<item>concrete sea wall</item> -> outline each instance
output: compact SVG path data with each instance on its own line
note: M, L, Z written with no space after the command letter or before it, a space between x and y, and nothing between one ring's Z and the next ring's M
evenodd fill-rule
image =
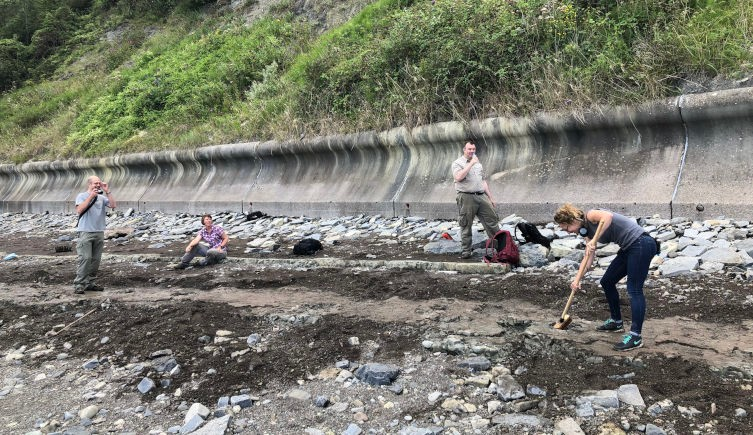
M459 157L466 138L474 139L501 216L514 213L532 221L549 221L558 204L569 201L586 208L600 206L631 215L683 216L696 219L723 216L744 219L753 219L753 87L702 94L693 94L634 107L617 107L583 113L543 114L528 118L491 118L468 123L450 122L385 131L323 137L303 141L242 143L205 147L196 150L133 154L95 159L0 165L0 211L73 212L75 194L85 190L85 177L96 174L109 183L121 209L199 213L223 210L248 211L248 202L254 203L254 209L275 215L329 216L363 214L455 218L457 213L450 164Z

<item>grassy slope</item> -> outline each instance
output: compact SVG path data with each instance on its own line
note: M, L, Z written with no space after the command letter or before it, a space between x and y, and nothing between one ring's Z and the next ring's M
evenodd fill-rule
M588 107L595 104L622 104L679 94L688 82L709 82L711 78L739 79L753 70L753 5L744 0L634 0L598 2L563 0L444 0L430 1L375 0L345 23L320 34L318 24L304 18L312 14L291 0L278 1L265 17L247 25L237 12L171 16L166 22L103 20L82 30L82 42L55 79L23 87L0 97L0 162L11 162L107 155L127 152L194 147L209 144L345 132L498 115L525 115L536 111ZM115 29L120 33L112 42L91 35Z

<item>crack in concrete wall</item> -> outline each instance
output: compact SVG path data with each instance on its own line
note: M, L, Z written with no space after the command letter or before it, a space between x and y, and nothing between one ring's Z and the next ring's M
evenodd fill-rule
M684 146L682 156L680 160L677 176L677 180L670 201L670 217L673 217L673 206L682 178L682 176L685 165L688 148L689 140L688 130L687 125L682 115L682 107L683 97L682 95L677 98L677 102L676 104L679 116L682 123L685 135L684 138Z

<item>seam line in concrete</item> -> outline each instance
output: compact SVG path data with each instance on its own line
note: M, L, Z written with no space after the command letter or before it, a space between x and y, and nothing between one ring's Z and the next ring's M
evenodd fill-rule
M259 168L255 177L251 185L248 190L248 195L250 199L251 196L253 191L259 183L259 179L261 175L264 168L264 159L260 157L257 158ZM255 145L254 149L256 152L256 147ZM253 211L249 209L249 212Z
M406 152L408 155L408 159L404 158L398 170L402 175L403 180L398 187L391 199L393 211L393 217L397 217L399 208L398 201L407 184L409 177L410 166L409 162L411 158L411 153L409 147L405 146L404 141L400 141L400 145Z
M145 188L139 196L136 202L136 210L138 211L142 211L142 199L151 188L153 184L157 177L157 175L150 176L149 185ZM159 174L159 170L158 169L157 174Z
M689 144L689 137L687 124L682 115L682 106L684 95L680 95L676 101L676 105L683 128L684 132L684 146L678 170L677 178L670 202L670 219L674 217L673 205L681 182Z

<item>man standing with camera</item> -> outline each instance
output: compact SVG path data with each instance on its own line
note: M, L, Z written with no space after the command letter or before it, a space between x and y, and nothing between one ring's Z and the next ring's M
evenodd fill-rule
M101 291L105 289L95 283L100 263L104 245L104 233L106 225L106 206L113 209L117 206L107 183L103 182L96 176L91 176L87 179L88 185L87 191L78 194L75 201L77 215L79 220L77 226L78 233L77 250L77 271L74 283L74 294L82 294L86 291Z
M476 145L469 140L463 147L463 155L452 163L452 170L455 188L457 193L456 200L459 212L459 224L461 228L462 259L472 258L472 228L474 217L478 216L489 238L493 238L499 229L499 218L494 208L495 204L484 176L483 168L476 154Z

